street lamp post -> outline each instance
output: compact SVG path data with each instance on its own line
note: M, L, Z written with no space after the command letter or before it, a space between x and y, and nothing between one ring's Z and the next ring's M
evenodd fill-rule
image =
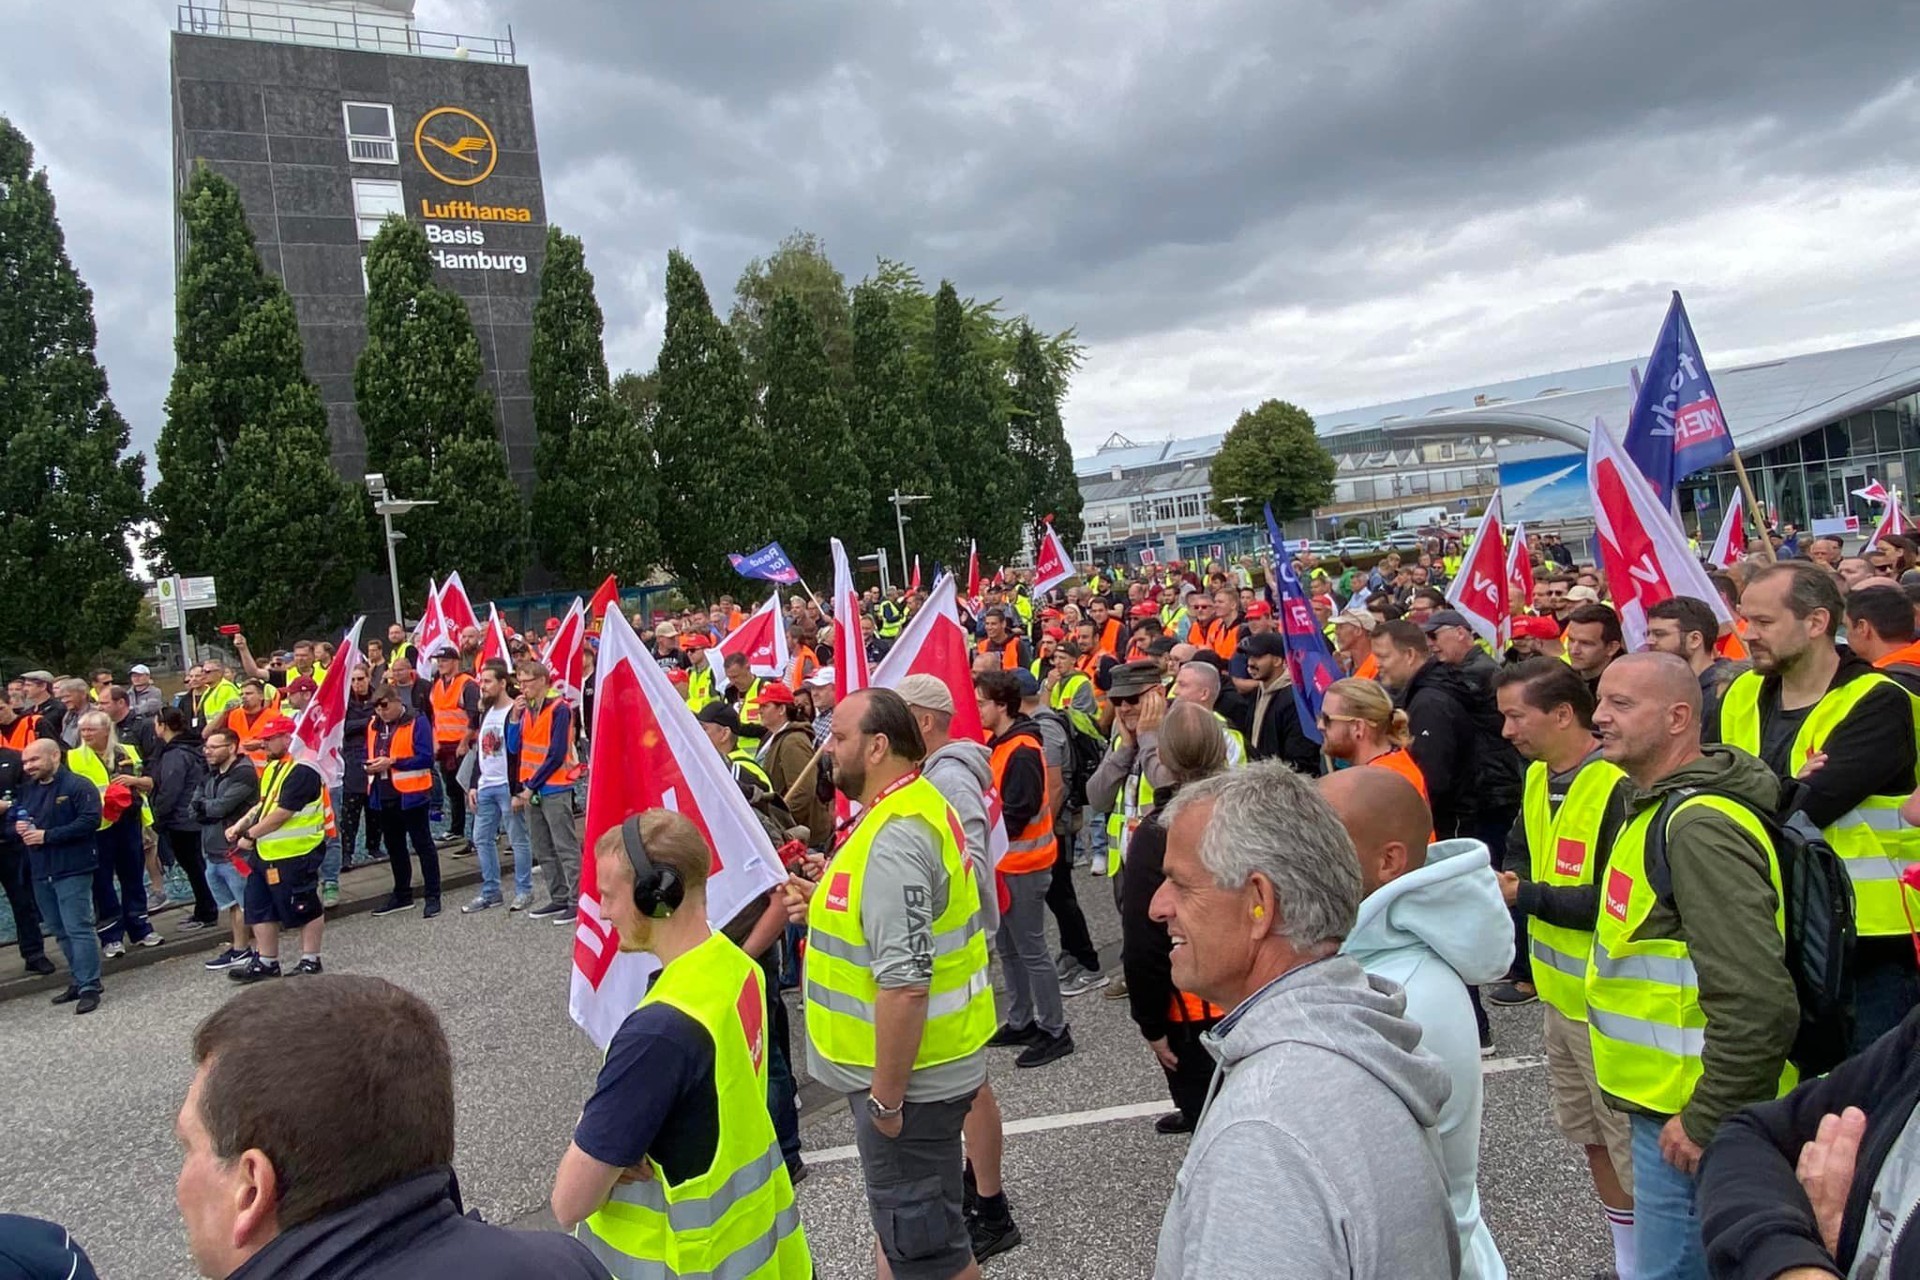
M364 481L374 501L374 510L382 517L386 547L395 620L398 625L405 627L400 584L395 547L406 535L393 529L393 517L406 514L418 508L435 505L435 500L408 500L395 498L388 488L386 478L383 473L371 473L364 476Z
M904 526L908 518L904 516L904 506L931 500L928 495L918 495L902 494L897 487L889 499L895 509L899 541L901 572L905 573L908 562L904 531Z

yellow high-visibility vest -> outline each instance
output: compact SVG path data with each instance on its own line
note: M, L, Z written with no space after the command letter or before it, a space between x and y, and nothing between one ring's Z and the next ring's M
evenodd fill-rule
M1580 766L1557 812L1550 808L1548 766L1539 760L1529 766L1525 781L1522 815L1530 855L1531 877L1538 884L1561 887L1592 885L1598 847L1607 806L1624 771L1604 760L1593 759ZM1585 978L1593 937L1592 931L1551 924L1535 916L1527 920L1533 982L1541 1000L1574 1021L1586 1021Z

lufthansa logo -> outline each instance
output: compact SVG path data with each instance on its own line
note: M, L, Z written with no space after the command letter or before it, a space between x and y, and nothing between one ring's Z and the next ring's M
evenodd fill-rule
M455 107L439 107L423 115L416 126L414 144L417 158L430 174L449 185L472 186L484 181L493 172L498 156L496 140L487 124L471 112Z

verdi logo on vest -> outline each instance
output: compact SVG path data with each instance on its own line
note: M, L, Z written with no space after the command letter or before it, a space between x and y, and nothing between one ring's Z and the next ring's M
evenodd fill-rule
M1632 889L1632 878L1619 869L1610 869L1606 885L1605 900L1605 910L1616 919L1625 922L1628 917L1628 905Z
M1587 847L1583 842L1562 837L1558 840L1556 850L1556 872L1562 876L1577 877L1582 873L1586 861Z
M742 988L736 1006L754 1069L757 1073L762 1065L765 1049L764 1006L756 976L750 974Z
M834 875L829 882L825 905L827 910L836 911L844 911L848 909L850 890L850 874L843 872Z

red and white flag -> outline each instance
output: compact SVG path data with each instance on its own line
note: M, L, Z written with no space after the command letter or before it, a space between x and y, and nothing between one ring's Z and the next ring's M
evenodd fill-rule
M1851 491L1853 495L1879 505L1888 505L1891 501L1891 496L1878 479L1870 479L1865 487Z
M589 777L569 1013L601 1049L639 1003L659 962L651 953L621 953L617 933L602 915L593 849L601 836L634 814L665 807L686 816L701 830L713 852L706 889L708 919L716 929L786 880L766 833L717 752L679 694L616 609L605 614L597 671L597 692L591 736L596 748ZM584 617L577 602L570 618Z
M566 700L570 708L579 709L583 699L585 637L585 615L581 600L576 596L550 640L542 657L552 676L555 687ZM610 616L619 616L616 608L610 611Z
M1157 550L1150 546L1140 548L1139 555L1141 565L1147 567L1157 567L1158 563Z
M1044 533L1036 559L1035 576L1032 593L1036 599L1077 575L1078 570L1050 520L1044 525Z
M724 680L724 662L727 657L737 653L745 656L754 675L766 678L780 678L788 669L790 661L786 627L780 612L779 594L776 589L765 604L746 619L717 645L709 648L707 659L715 674L716 680Z
M968 561L968 575L966 587L966 597L971 604L977 603L981 597L981 584L977 546L977 540L970 540L970 549Z
M488 622L483 634L482 645L475 664L477 670L493 659L511 665L511 654L503 626L498 615L496 606L490 601Z
M851 693L868 687L870 680L864 637L860 624L860 601L844 546L840 539L831 539L834 579L832 604L835 683L836 703L843 700Z
M1467 619L1475 632L1497 650L1510 640L1511 608L1510 563L1503 535L1501 494L1497 490L1488 503L1460 570L1447 589L1446 600Z
M1896 493L1890 494L1880 521L1863 549L1863 554L1876 546L1881 539L1890 535L1907 535L1913 532L1913 524L1904 514Z
M441 612L450 641L458 649L460 637L467 629L479 627L479 618L465 590L458 571L454 571L443 583L440 592Z
M317 692L297 718L290 750L294 760L310 765L320 773L329 788L341 786L343 777L342 742L351 671L355 658L348 656L335 662L328 672L345 671L339 679L322 678ZM356 619L337 652L344 656L360 653L360 631L365 620L363 616Z
M1737 487L1732 494L1730 503L1707 561L1713 568L1724 570L1741 560L1746 553L1747 541L1744 518L1744 495Z
M986 740L972 683L971 662L972 652L968 637L958 618L955 583L951 574L943 573L934 583L925 606L911 618L884 659L871 671L871 685L895 689L908 674L933 674L947 686L956 704L950 730L957 739Z
M1692 597L1708 605L1720 621L1731 623L1732 615L1698 559L1692 554L1684 531L1667 506L1659 501L1643 474L1615 440L1602 420L1596 418L1589 434L1588 475L1602 563L1629 653L1644 649L1648 609L1657 602L1676 596Z
M587 612L588 630L589 634L598 635L601 628L603 614L609 606L618 611L620 589L615 575L609 574L592 597Z
M921 590L921 571L920 558L917 553L913 558L912 569L908 590L909 594L916 594Z
M452 645L457 648L457 637L449 635L441 601L441 592L431 577L421 619L409 639L415 650L414 665L424 671L426 662L443 645Z
M1531 606L1535 589L1535 580L1523 522L1516 525L1508 552L1509 607L1524 609Z

